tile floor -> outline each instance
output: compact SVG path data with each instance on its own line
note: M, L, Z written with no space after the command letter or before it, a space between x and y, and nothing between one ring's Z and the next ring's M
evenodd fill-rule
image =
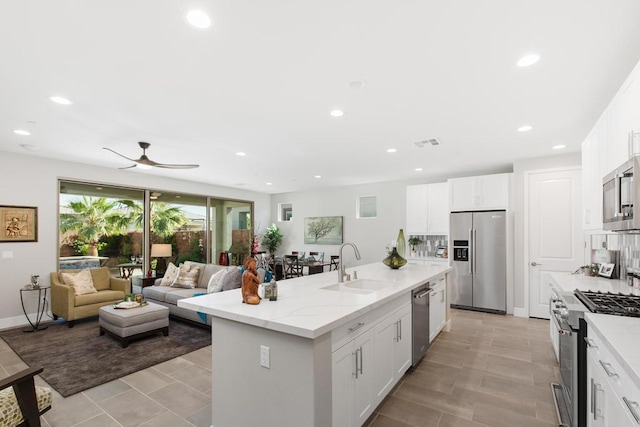
M549 339L547 320L519 318L452 309L452 327L450 332L442 332L417 368L406 375L368 421L370 427L451 426L551 426L555 421L555 411L548 382L558 381L558 368ZM211 426L211 348L207 347L64 399L55 392L52 409L42 417L44 426L58 427L87 426L152 426L156 427ZM27 367L4 342L0 339L0 378L10 375Z

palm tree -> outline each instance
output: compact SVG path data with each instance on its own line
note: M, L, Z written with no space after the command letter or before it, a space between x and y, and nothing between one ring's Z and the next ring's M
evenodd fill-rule
M151 231L161 237L166 238L172 236L179 227L188 222L187 218L180 207L175 206L162 202L154 202L150 204L150 219ZM136 202L131 200L120 200L119 203L129 208L129 212L127 216L130 222L134 224L137 229L142 229L144 222L144 212L142 204Z
M77 239L88 245L88 250L87 254L91 256L98 256L98 250L97 246L100 238L107 235L122 234L130 220L117 209L121 205L116 201L108 201L105 197L96 198L83 196L81 200L68 201L67 207L71 209L74 213L64 213L60 214L60 231L63 233L71 231L77 233Z

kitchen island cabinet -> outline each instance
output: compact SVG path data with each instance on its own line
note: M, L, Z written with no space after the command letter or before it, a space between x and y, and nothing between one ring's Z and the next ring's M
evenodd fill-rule
M391 388L406 370L410 357L410 294L412 289L450 270L447 266L407 265L398 270L392 270L380 263L346 269L350 273L357 269L359 280L351 283L352 288L337 290L323 289L337 283L337 272L330 272L278 282L278 301L263 301L257 306L242 304L240 289L181 300L179 306L212 315L212 426L243 425L279 426L284 425L312 425L319 426L340 425L361 425L385 396L378 391ZM386 385L383 375L376 377L377 368L392 363L396 370L390 387ZM354 290L358 282L364 287L378 285L376 290ZM354 384L355 368L363 381Z

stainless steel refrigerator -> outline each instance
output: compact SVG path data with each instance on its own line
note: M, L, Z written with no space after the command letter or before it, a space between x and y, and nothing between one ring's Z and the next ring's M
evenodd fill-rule
M468 308L499 313L506 313L506 211L479 211L477 212L452 212L450 219L450 242L452 249L452 272L451 307Z

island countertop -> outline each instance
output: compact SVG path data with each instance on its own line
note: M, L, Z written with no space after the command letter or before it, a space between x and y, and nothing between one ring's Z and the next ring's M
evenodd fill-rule
M357 270L358 279L363 279L387 282L389 285L377 291L365 294L327 290L321 288L337 283L338 272L334 271L278 281L278 301L263 300L257 305L242 304L241 290L237 289L179 300L178 306L222 318L306 338L314 339L374 309L451 270L449 266L408 264L397 270L393 270L380 263L374 263L345 269L349 274Z
M628 286L625 280L612 279L596 276L586 276L582 274L575 274L559 272L552 272L549 276L562 291L572 292L576 290L584 291L621 293L625 294L640 295L640 289L636 289Z

